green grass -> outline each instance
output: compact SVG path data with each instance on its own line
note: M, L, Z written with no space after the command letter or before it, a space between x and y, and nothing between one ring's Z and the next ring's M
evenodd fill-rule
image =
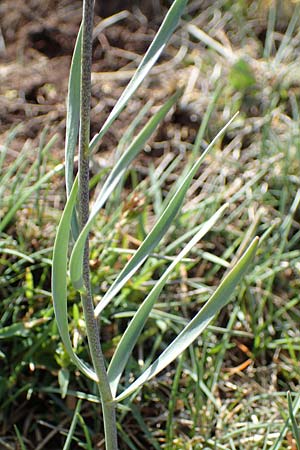
M252 86L237 86L232 80L232 65L213 48L201 46L191 36L187 46L194 50L186 55L177 72L188 80L201 57L200 77L207 81L207 93L202 95L198 80L188 104L191 110L204 112L208 104L212 105L211 119L203 131L199 152L211 140L222 123L239 109L240 113L230 130L206 158L189 191L186 205L165 237L136 275L122 287L115 299L102 314L102 331L105 355L109 360L124 331L125 325L169 264L198 229L199 225L210 218L225 202L230 203L224 217L175 269L155 306L121 380L124 386L150 364L180 332L215 289L237 255L241 255L254 236L261 235L261 243L253 269L219 317L184 354L179 364L173 365L126 400L118 411L120 448L219 449L288 449L299 420L291 405L297 406L299 377L299 278L300 264L299 239L299 83L297 79L297 43L287 36L275 45L272 36L273 19L270 15L267 44L260 41L250 14L259 14L253 9L248 12L241 2L219 2L214 7L220 9L228 35L243 55L247 55L246 45L253 38L255 45L248 64L257 82ZM28 449L35 448L57 427L56 431L43 448L62 448L72 421L75 427L71 448L93 448L101 439L101 425L98 421L97 395L92 383L73 371L74 367L60 342L50 299L50 266L54 229L60 213L54 209L49 198L60 167L44 159L50 171L38 174L25 148L14 161L4 159L1 175L3 193L1 197L1 244L0 295L2 299L0 324L1 390L0 445L15 449L16 442ZM116 192L96 219L91 244L92 285L96 300L102 297L127 262L130 254L145 237L172 195L171 182L178 179L180 172L190 165L196 156L182 129L181 141L174 137L173 148L180 144L183 151L161 157L152 167L132 167L124 180L125 187L131 185L137 197L128 198L128 191ZM81 358L88 359L85 337L85 327L76 292L70 286L69 309L71 340ZM218 36L209 25L213 18L213 8L207 10L207 18L197 21L197 10L191 11L189 19L218 41ZM216 86L209 78L219 66L223 75L219 95L215 96ZM75 415L76 399L82 399L80 411ZM178 31L173 46L179 45L181 35ZM291 402L287 400L286 391L291 391ZM64 389L68 389L66 398L60 397ZM25 419L31 409L34 416ZM163 176L162 167L168 167ZM183 96L182 104L189 101Z

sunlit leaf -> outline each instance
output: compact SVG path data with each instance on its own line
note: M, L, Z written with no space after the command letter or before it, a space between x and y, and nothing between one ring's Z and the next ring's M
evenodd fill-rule
M255 238L244 254L229 273L225 277L215 292L194 318L188 324L175 339L147 370L122 393L116 397L115 402L118 402L124 399L149 380L155 376L165 368L185 350L204 330L219 311L223 307L228 303L237 285L246 273L250 265L254 258L258 244L258 238Z
M171 224L178 213L181 207L188 189L192 181L204 159L220 137L225 131L236 117L236 114L221 130L212 141L204 152L198 159L184 178L182 183L174 194L166 208L154 226L136 252L123 269L95 309L95 314L97 317L100 313L121 289L125 284L134 274L165 235Z
M161 54L171 36L176 28L187 3L187 0L175 0L169 10L163 22L150 46L139 65L134 75L122 94L97 135L95 135L90 144L90 150L93 150L118 116L126 105L128 101L136 91L151 69Z
M201 228L188 243L169 266L159 280L155 284L155 285L150 292L135 314L123 335L116 349L108 369L108 376L113 396L115 395L120 377L130 356L140 334L155 303L170 275L177 265L216 223L222 215L227 206L228 205L224 205L206 222L202 226Z
M62 215L58 228L53 251L52 278L52 291L55 315L61 338L65 346L67 352L73 362L85 375L94 380L97 381L97 377L94 371L90 368L74 353L69 333L67 303L67 268L68 246L69 242L71 221L73 209L76 201L78 188L78 179L76 178L67 203Z
M109 175L104 184L92 208L89 219L79 236L74 246L70 260L70 276L74 287L78 289L82 289L82 268L83 254L85 242L89 232L99 211L103 206L121 179L129 165L137 155L144 147L145 144L156 128L162 121L170 109L175 103L182 91L180 90L170 98L157 112L148 122L134 140L116 164Z

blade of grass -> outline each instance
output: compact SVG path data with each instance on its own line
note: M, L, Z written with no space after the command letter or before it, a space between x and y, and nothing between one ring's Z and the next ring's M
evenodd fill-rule
M122 337L114 353L108 369L108 377L113 395L115 395L120 378L139 336L157 299L166 283L170 275L176 266L204 236L215 224L221 217L228 205L224 205L208 220L188 243L169 266L150 292L133 317Z
M68 433L66 440L64 444L63 450L69 450L75 431L78 420L78 416L80 412L82 401L83 400L79 399L76 406L73 417Z
M25 171L21 171L20 175L21 175L17 183L17 191L18 193L22 193L26 186L30 185L33 178L34 178L36 183L38 180L34 175L34 173L37 169L38 167L47 155L52 148L56 142L58 138L58 135L54 135L46 144L42 150L40 150L40 155L34 159L34 161L29 164L29 168Z
M13 218L16 213L20 208L25 201L29 197L44 184L50 180L54 175L62 171L64 167L64 164L59 164L46 174L39 180L31 186L24 191L16 200L12 207L7 212L3 218L0 223L0 232L4 231Z
M123 10L106 18L101 20L96 26L93 31L93 40L95 40L100 33L101 33L107 28L113 25L122 20L126 19L130 15L129 11L125 10Z
M270 58L272 49L272 47L274 44L274 32L276 21L276 12L277 14L276 7L276 2L275 2L271 5L270 5L268 17L268 21L266 35L264 48L263 57L266 58Z
M275 58L274 61L274 66L276 66L280 64L285 57L285 53L289 46L290 40L292 39L292 35L298 23L300 15L300 6L299 4L294 7L294 11L289 23L286 31L280 45Z
M205 32L194 24L188 24L186 27L187 31L194 37L206 45L214 50L226 59L231 64L237 61L237 56L232 49L225 46L211 37Z
M93 220L94 216L96 216L99 210L99 203L102 207L103 202L102 197L107 189L108 190L113 191L110 187L114 180L119 174L123 174L124 171L137 155L144 146L147 141L156 129L159 124L163 121L166 115L182 94L182 89L179 89L158 111L147 123L146 125L137 136L127 150L123 155L107 179L91 210L91 216L89 220Z
M85 436L86 442L86 449L89 450L93 450L93 447L89 431L87 426L82 416L78 413L77 415L80 422Z
M162 24L149 48L138 67L134 75L122 94L105 122L99 132L99 133L94 136L90 144L90 151L94 150L96 146L126 105L128 101L138 88L149 72L159 57L171 36L176 28L188 0L175 0L168 12Z
M223 88L223 85L220 81L216 86L216 87L213 93L213 96L209 104L201 122L201 124L198 130L195 140L192 152L193 159L197 158L198 157L202 141L210 120L215 107L218 100L222 92Z
M24 162L26 166L26 163L28 159L28 151L29 149L24 146L22 150L20 152L18 156L12 164L11 163L4 173L4 170L0 172L0 194L1 204L4 199L4 193L8 186L10 186L12 181L13 177L17 178L18 168L22 167L24 171Z
M235 288L247 271L249 266L254 258L258 244L258 238L255 238L247 250L237 263L224 279L209 300L192 320L182 331L177 337L147 370L126 389L120 395L115 398L115 402L121 401L156 375L171 363L175 359L197 338L223 306L227 304Z
M166 448L168 450L172 450L173 438L174 433L173 424L176 406L176 402L178 398L179 394L178 395L179 388L180 378L182 374L183 362L183 355L180 355L174 378L172 385L170 397L168 405L168 415L166 425L166 439L167 443Z
M143 263L151 252L162 239L181 207L187 191L192 181L205 157L220 137L230 125L235 118L237 113L221 130L211 142L203 153L198 159L186 176L163 213L154 226L151 231L136 252L123 269L95 309L95 314L97 317L105 307L114 297L124 285L133 275Z
M53 251L52 276L52 290L55 315L61 338L65 346L67 353L76 366L88 377L96 381L98 381L97 377L94 371L85 364L74 352L69 334L67 304L67 262L68 248L70 233L70 226L73 209L76 201L78 189L78 179L76 178L67 203L61 218L58 228Z
M219 97L220 97L223 87L222 83L220 81L216 86L211 100L201 121L201 123L194 141L192 152L182 173L178 178L176 182L172 185L168 193L165 197L163 202L163 206L167 205L174 194L182 182L185 176L188 172L195 161L200 155L200 147L203 142L203 138L208 126L209 121L214 110Z
M300 437L298 424L297 424L294 411L290 392L288 392L287 395L288 403L288 407L291 424L292 432L293 432L293 436L296 442L297 448L299 450L300 450Z
M147 123L117 163L106 180L91 210L88 222L86 223L79 236L74 246L70 260L70 274L71 280L75 288L80 289L82 288L82 260L85 242L89 232L99 211L103 206L119 182L128 166L141 150L151 135L164 118L168 112L175 103L181 94L181 90L180 90L171 97Z
M14 427L16 434L18 442L20 446L20 449L22 450L26 450L26 447L20 432L15 424Z
M18 322L20 323L16 323L3 327L0 328L0 340L5 339L9 339L9 338L18 336L19 337L26 337L28 334L28 326L27 330L23 322Z
M22 131L24 125L20 124L11 129L7 138L4 145L0 147L0 172L2 171L3 165L8 152L9 147L10 143L14 140L20 131Z
M289 427L289 423L290 419L288 418L285 422L284 426L283 426L277 439L273 446L272 445L271 450L280 450L282 447L282 442L285 437ZM293 416L295 416L298 412L300 408L300 394L298 394L294 403L292 411Z
M162 193L159 182L159 179L156 174L155 168L153 163L151 163L149 167L149 177L152 189L153 203L153 208L155 216L160 216L163 211L162 208Z
M27 262L34 263L34 260L30 257L21 252L14 249L6 248L2 248L0 242L0 253L5 254L9 254L18 257L22 260L29 261Z

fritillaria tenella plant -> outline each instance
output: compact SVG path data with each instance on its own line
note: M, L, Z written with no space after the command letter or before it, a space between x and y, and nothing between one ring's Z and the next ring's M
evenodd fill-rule
M90 278L89 259L89 233L99 212L121 181L129 166L181 95L180 89L159 109L127 147L104 181L99 193L91 206L89 196L89 162L91 153L101 144L101 140L154 65L179 22L188 0L175 0L154 39L132 78L99 132L91 140L89 134L90 122L91 72L93 17L93 0L83 0L83 16L74 51L70 72L67 111L65 170L67 199L57 231L53 256L52 286L55 314L62 341L72 361L81 372L97 384L102 407L106 450L117 450L116 405L154 377L173 361L197 338L223 306L227 304L237 284L241 281L254 257L259 240L255 238L246 251L224 278L218 287L203 307L161 354L135 381L120 392L118 388L123 371L156 301L170 275L176 266L222 216L228 205L224 205L208 220L198 227L195 234L170 264L139 307L119 342L108 367L103 354L99 328L99 318L103 310L116 296L128 280L132 278L167 232L183 203L187 192L204 158L229 126L235 117L228 122L181 178L181 182L155 224L131 259L120 272L98 305L94 307ZM67 300L68 296L68 279L80 294L86 326L89 351L91 356L91 366L79 358L73 348L69 332ZM75 151L78 143L79 168L77 176L73 179ZM73 250L69 258L70 243Z

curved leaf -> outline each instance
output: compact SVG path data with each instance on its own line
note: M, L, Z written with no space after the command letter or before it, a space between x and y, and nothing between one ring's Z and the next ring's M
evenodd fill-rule
M144 146L146 142L159 124L160 124L168 112L175 103L181 94L181 90L180 90L172 96L147 123L117 163L109 175L104 184L91 210L89 219L85 226L82 230L74 246L70 260L70 274L71 280L75 288L80 289L82 288L82 264L84 247L86 239L90 230L99 211L103 206L121 179L127 168L132 161Z
M123 335L114 353L108 369L108 377L113 396L115 395L120 377L131 354L133 349L155 303L170 275L176 266L192 249L214 225L229 205L225 204L207 221L202 226L169 266L150 292L138 309Z
M78 33L71 63L68 90L67 104L66 125L65 156L65 160L66 164L65 173L67 196L69 197L73 184L74 179L73 175L74 169L74 157L78 139L80 115L80 90L81 68L81 54L82 32L82 25L81 25Z
M255 238L250 245L244 254L229 273L225 277L215 292L198 313L159 357L146 369L144 373L131 384L126 390L114 399L115 403L123 400L146 382L155 376L171 363L175 359L198 337L211 321L221 308L227 304L235 288L247 271L249 266L255 255L258 244L258 238Z
M138 88L149 72L159 57L171 36L177 25L184 9L187 3L187 0L175 0L169 10L162 24L150 46L143 58L130 82L125 89L108 117L102 127L98 134L94 136L90 144L90 150L92 151L96 146L126 105L129 100Z
M76 200L78 188L78 179L76 178L67 203L62 215L58 228L54 245L52 269L52 291L55 315L59 331L67 352L69 356L76 366L88 377L98 382L97 374L89 367L74 353L69 334L67 306L67 266L68 246L69 242L71 221L73 210Z
M165 234L181 207L185 196L188 189L204 158L213 147L216 142L229 126L236 116L235 114L232 119L227 123L211 142L203 153L198 159L184 178L182 183L174 194L165 210L160 217L152 229L134 255L125 266L95 309L95 314L97 317L100 313L121 289L124 285L134 274L161 240Z
M80 115L80 100L81 66L82 29L82 24L81 24L76 41L71 64L68 88L67 106L66 125L65 154L65 178L67 197L69 197L73 185L74 177L74 159L78 138ZM71 224L72 234L75 241L77 239L79 232L79 227L75 208L73 210Z

